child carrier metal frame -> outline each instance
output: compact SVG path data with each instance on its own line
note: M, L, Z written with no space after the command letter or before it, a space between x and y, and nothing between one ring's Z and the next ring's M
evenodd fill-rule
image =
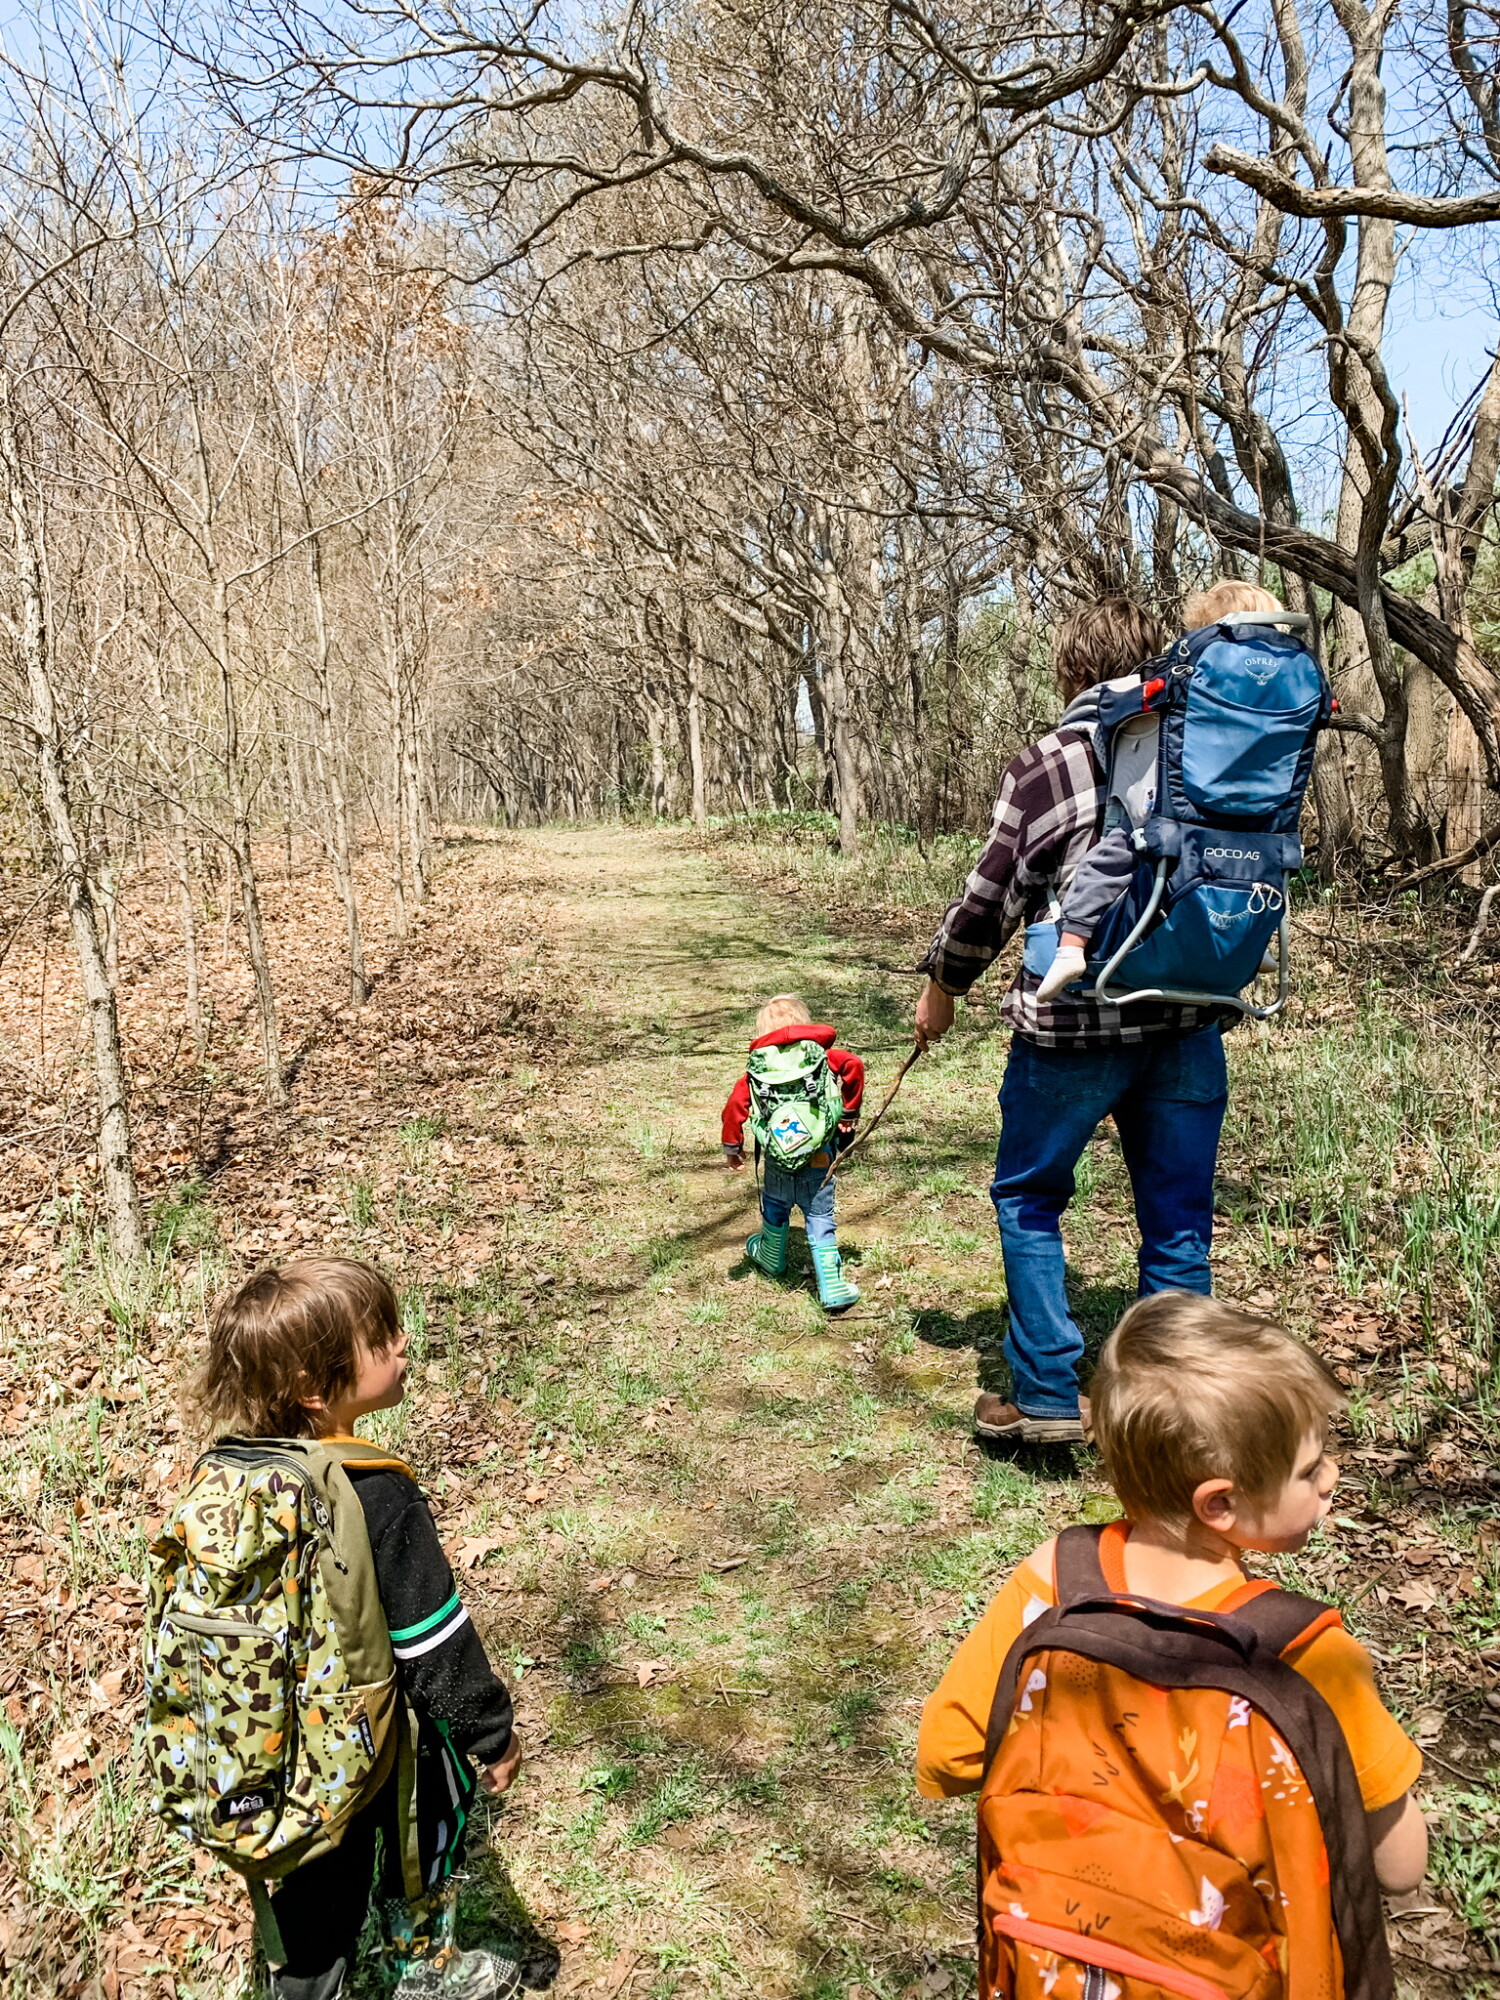
M1288 1001L1290 984L1290 871L1284 872L1281 887L1281 920L1276 933L1278 949L1277 998L1266 1006L1257 1006L1241 996L1169 987L1145 987L1123 992L1110 991L1110 982L1126 957L1150 931L1166 889L1170 868L1168 856L1157 861L1154 890L1134 927L1100 970L1090 991L1091 997L1114 1006L1146 1000L1183 1004L1231 1008L1251 1019L1268 1020L1280 1012ZM1288 629L1306 636L1312 633L1313 619L1307 614L1280 612L1273 613L1235 614L1224 623Z

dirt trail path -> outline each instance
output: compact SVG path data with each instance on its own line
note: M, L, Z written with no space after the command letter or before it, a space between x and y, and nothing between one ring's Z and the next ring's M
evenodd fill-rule
M526 1137L527 1178L556 1204L530 1220L533 1257L553 1270L510 1395L534 1425L520 1507L492 1480L464 1484L455 1531L483 1550L471 1573L495 1647L520 1657L522 1714L545 1743L524 1789L495 1823L496 1853L543 1929L573 1940L562 1982L643 1993L959 1990L968 1978L971 1829L966 1809L918 1801L909 1766L921 1697L1005 1566L1083 1502L1088 1484L1040 1485L1013 1467L978 1460L967 1440L976 1340L997 1334L998 1259L981 1210L989 1113L954 1073L974 1052L962 1044L919 1069L840 1197L840 1232L865 1301L832 1323L817 1308L799 1234L785 1290L749 1270L742 1244L754 1221L754 1179L723 1168L717 1122L761 997L794 986L867 1058L876 1102L906 1049L910 983L868 970L857 950L734 888L720 862L680 838L607 829L527 833L508 845L507 860L557 884L547 899L558 1007L569 1016L570 1062L537 1074L513 1123ZM945 1211L962 1189L965 1227Z
M916 1799L910 1769L920 1703L1002 1575L1047 1533L1109 1504L1086 1454L1027 1468L978 1456L968 1438L971 1397L1003 1337L1003 1280L986 1188L1004 1046L983 1006L914 1069L888 1121L839 1181L840 1239L863 1302L832 1322L817 1307L799 1231L785 1288L746 1265L755 1185L723 1168L717 1123L762 997L795 986L867 1061L874 1103L909 1048L913 981L875 968L911 946L850 938L771 855L775 891L744 886L726 855L671 829L605 828L454 837L408 940L398 948L368 879L377 987L363 1009L342 1004L336 899L313 871L266 898L294 1063L291 1105L269 1112L258 1087L242 965L231 940L206 960L218 1026L211 1064L180 1059L180 979L163 898L137 893L125 921L161 947L125 995L155 1255L128 1276L98 1261L84 1198L41 1199L60 1164L37 1153L0 1247L0 1510L8 1585L0 1728L0 1999L212 2000L249 1991L246 1901L225 1874L192 1870L154 1819L135 1740L144 1546L191 1461L177 1406L212 1297L260 1263L319 1248L372 1258L395 1277L412 1337L413 1395L374 1427L421 1469L478 1625L514 1686L531 1759L512 1799L478 1807L466 1925L528 1946L568 2000L758 1995L814 2000L959 2000L972 1981L970 1811ZM1492 1778L1500 1617L1482 1407L1459 1387L1458 1321L1433 1345L1418 1314L1339 1292L1340 1274L1286 1225L1346 1098L1327 1087L1344 1047L1297 1026L1235 1046L1233 1109L1221 1165L1216 1284L1318 1339L1356 1392L1338 1533L1304 1554L1286 1578L1344 1604L1393 1701L1430 1753L1443 1900L1404 1919L1404 1969L1484 1967L1500 1858ZM1130 1296L1134 1235L1118 1151L1105 1133L1085 1155L1068 1232L1074 1305L1088 1335L1101 1338ZM9 955L0 984L0 1026L38 1016L46 993L64 1082L79 1028L39 937ZM1393 1131L1398 1091L1385 1071L1371 1101Z

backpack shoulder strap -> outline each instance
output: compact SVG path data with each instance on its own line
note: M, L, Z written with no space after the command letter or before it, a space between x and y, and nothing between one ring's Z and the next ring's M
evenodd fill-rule
M1088 1524L1077 1524L1061 1530L1055 1540L1055 1590L1058 1605L1063 1606L1082 1600L1111 1594L1111 1587L1104 1572L1100 1550L1104 1527Z
M322 1440L325 1450L349 1473L382 1470L399 1472L416 1482L417 1476L412 1467L404 1460L382 1447L361 1439Z
M1228 1615L1251 1627L1264 1647L1280 1656L1304 1645L1323 1631L1342 1627L1342 1619L1337 1609L1313 1598L1285 1590L1267 1579L1246 1584L1219 1608L1221 1615Z
M387 1450L385 1444L370 1444L369 1438L303 1438L302 1453L309 1458L316 1452L346 1472L403 1472L410 1481L417 1475L404 1459Z
M1100 1549L1105 1527L1081 1523L1064 1529L1056 1536L1054 1558L1056 1607L1042 1614L1042 1620L1055 1624L1062 1610L1071 1604L1112 1594L1101 1560ZM1028 1634L1024 1631L1003 1662L991 1706L983 1768L988 1773L1008 1726L1016 1694L1019 1658Z

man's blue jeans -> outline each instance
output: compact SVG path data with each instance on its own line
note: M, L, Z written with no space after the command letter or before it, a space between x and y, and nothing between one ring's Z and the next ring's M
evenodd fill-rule
M999 1098L1002 1120L992 1192L999 1227L1010 1308L1006 1353L1013 1375L1013 1401L1024 1414L1036 1417L1077 1415L1076 1365L1085 1343L1067 1305L1060 1220L1075 1191L1075 1167L1099 1122L1113 1113L1130 1179L1140 1236L1139 1295L1173 1288L1208 1294L1215 1161L1228 1092L1221 1032L1213 1026L1190 1035L1084 1050L1052 1049L1014 1036Z
M786 1226L794 1206L803 1212L809 1246L833 1246L836 1242L834 1214L835 1183L828 1178L826 1166L806 1169L793 1174L766 1160L762 1170L761 1210L764 1221L771 1227Z

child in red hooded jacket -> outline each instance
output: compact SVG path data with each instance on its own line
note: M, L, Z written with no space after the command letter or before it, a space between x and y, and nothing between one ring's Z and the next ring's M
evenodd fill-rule
M843 1275L834 1222L834 1181L827 1175L834 1154L820 1150L797 1172L788 1171L768 1156L765 1161L761 1194L762 1229L748 1240L746 1252L759 1269L776 1278L785 1275L792 1208L802 1209L821 1304L829 1311L840 1311L856 1302L860 1293ZM864 1090L864 1063L859 1056L835 1046L835 1027L816 1023L799 994L781 994L767 1001L758 1012L750 1050L802 1041L814 1042L827 1051L828 1065L839 1082L844 1108L838 1127L835 1150L848 1142L859 1116ZM749 1074L738 1080L723 1110L722 1139L727 1166L737 1171L745 1166L744 1127L752 1109Z

